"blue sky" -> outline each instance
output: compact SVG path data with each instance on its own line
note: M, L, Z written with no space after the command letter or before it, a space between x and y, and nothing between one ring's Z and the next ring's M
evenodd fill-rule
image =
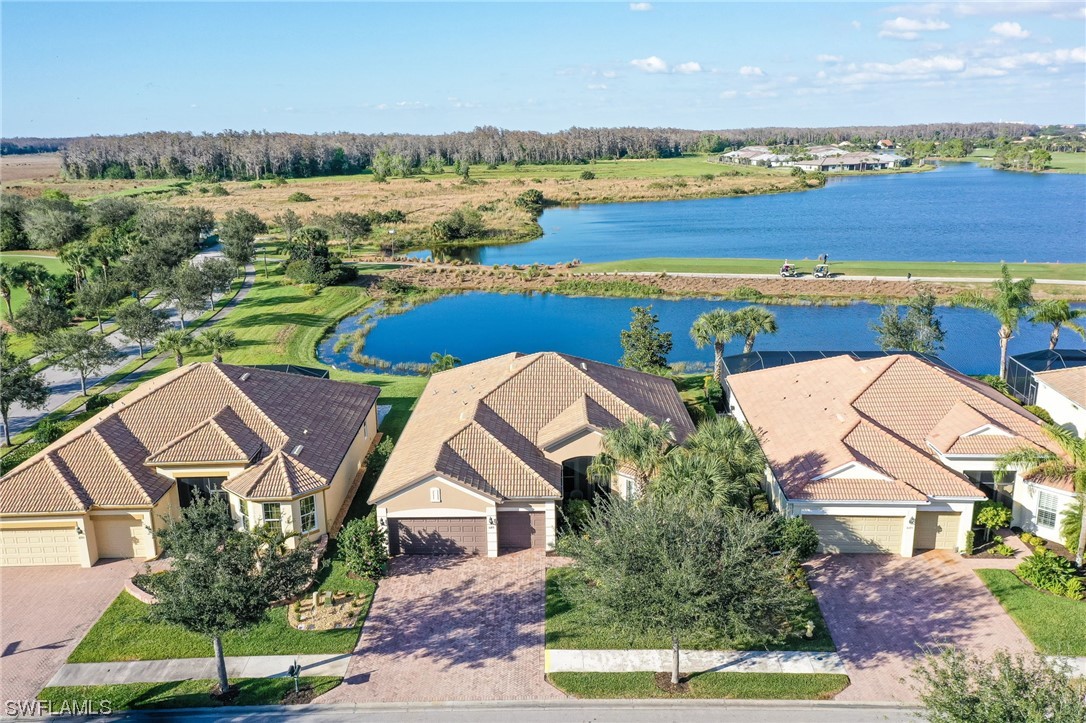
M2 132L5 137L104 134L157 130L217 131L228 128L291 131L442 132L484 125L548 131L573 126L663 126L717 128L999 120L1082 123L1086 102L1086 4L1036 1L999 3L546 3L19 3L2 3Z

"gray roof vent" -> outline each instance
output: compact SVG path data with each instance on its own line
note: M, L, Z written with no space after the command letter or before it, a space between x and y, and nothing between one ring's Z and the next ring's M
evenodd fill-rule
M304 445L300 444L293 448L291 454L294 456L299 456L304 449Z
M249 372L246 372L241 375L240 380L240 381L244 382L248 380L249 379L251 375Z
M585 362L581 362L581 364L580 365L582 370L587 371L587 365Z

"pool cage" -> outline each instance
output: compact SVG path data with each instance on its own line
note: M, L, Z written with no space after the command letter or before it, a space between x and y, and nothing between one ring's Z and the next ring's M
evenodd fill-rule
M1024 404L1035 404L1037 392L1035 373L1086 366L1086 349L1048 349L1009 357L1007 369L1007 383L1017 398Z
M808 350L804 351L759 351L725 357L723 361L728 374L733 374L772 368L820 359L846 355L857 361L899 354L904 352L874 351L829 351ZM919 357L943 368L952 369L948 364L936 356L908 352L912 356Z

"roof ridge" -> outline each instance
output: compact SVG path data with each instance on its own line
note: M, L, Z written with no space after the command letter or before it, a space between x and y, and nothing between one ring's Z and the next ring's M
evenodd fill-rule
M89 509L90 505L83 499L77 490L75 485L61 469L57 461L54 457L57 451L53 450L44 454L39 462L44 461L51 470L59 479L66 490L78 506Z
M96 438L100 445L105 448L108 454L117 465L123 470L124 474L146 501L153 502L139 481L111 446L96 426L91 431L94 438Z
M326 477L315 470L297 457L287 452L284 448L279 449L279 455L286 460L289 460L292 464L301 468L306 472L312 475L318 479L325 482L329 481Z
M258 403L256 403L249 394L224 371L215 362L208 365L213 369L233 388L247 401L260 417L261 417L274 429L280 433L286 440L290 440L290 435L271 419Z
M873 378L866 384L848 401L848 405L858 413L861 411L855 408L856 402L878 381L903 358L913 358L905 354L895 354L884 358L892 360L883 369L873 376ZM849 358L853 365L858 369L860 365L874 360L871 359L852 359L843 354L844 358Z
M226 404L215 413L166 442L153 452L149 453L147 457L149 459L160 455L194 435L205 427L213 426L222 437L240 454L245 455L244 451L215 418L226 410L234 411L230 405Z
M568 356L558 352L552 352L558 357L596 387L606 392L619 401L621 405L636 416L643 417L656 424L649 416L640 412L615 391L604 385L594 377L588 373L586 368L572 362L571 359L579 359L585 363L593 361L570 355ZM644 373L637 370L629 370L640 374ZM598 400L593 399L598 403L599 404Z
M477 427L488 437L503 451L514 458L519 465L520 465L536 478L544 482L549 482L534 469L518 454L512 450L481 424L473 419L472 425Z

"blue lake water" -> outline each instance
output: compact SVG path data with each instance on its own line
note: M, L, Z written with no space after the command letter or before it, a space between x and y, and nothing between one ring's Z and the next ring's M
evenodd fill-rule
M983 168L974 163L950 163L927 173L831 178L826 187L804 192L697 200L587 205L547 209L539 219L545 233L540 239L520 244L443 251L487 265L567 262L576 258L586 263L649 257L727 257L813 259L825 252L833 259L880 260L1086 262L1086 175L1015 173Z
M746 304L700 299L677 300L567 297L549 294L506 295L482 292L470 292L442 298L400 315L379 320L367 338L364 354L391 362L428 362L432 351L452 353L467 363L512 351L529 352L555 350L610 363L617 362L622 353L618 333L629 324L631 306L651 304L659 316L661 329L673 332L674 349L669 360L711 362L712 350L696 348L687 333L694 319L708 309L720 307L733 310ZM847 306L774 306L780 333L758 337L755 350L876 350L875 336L869 324L876 319L881 308L867 303ZM939 355L959 371L970 374L995 373L998 368L997 324L991 317L972 309L942 308L939 313L947 333L946 350ZM335 354L333 348L338 335L356 330L359 320L352 318L343 321L332 336L321 342L318 352L321 361L343 368L358 368L344 351ZM1047 348L1049 327L1024 324L1010 343L1011 354ZM1059 347L1083 347L1083 339L1064 329ZM741 353L743 341L737 340L728 345L727 354Z

